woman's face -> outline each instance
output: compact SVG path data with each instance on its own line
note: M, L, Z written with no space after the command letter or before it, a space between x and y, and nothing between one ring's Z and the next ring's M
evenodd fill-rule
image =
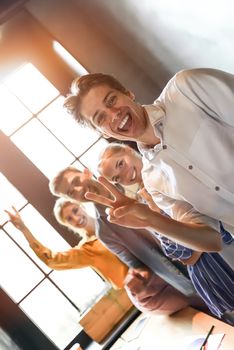
M67 206L65 206L62 210L61 215L66 224L67 223L68 223L75 228L81 228L85 229L89 227L90 225L91 219L90 217L82 207L74 203L72 203Z
M142 179L141 175L142 163L141 156L136 152L129 148L120 151L112 155L107 158L103 158L99 165L99 170L102 175L112 182L121 184L126 186L138 183L141 183Z

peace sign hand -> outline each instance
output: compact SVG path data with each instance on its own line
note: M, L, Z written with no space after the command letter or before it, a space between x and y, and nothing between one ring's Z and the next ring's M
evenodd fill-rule
M12 223L17 229L21 230L25 228L25 225L19 213L14 206L12 206L13 212L7 211L9 210L3 210L8 214L10 221L11 223L12 221Z
M113 209L118 208L127 205L135 203L137 201L128 197L122 193L112 184L107 180L103 177L101 175L98 179L98 180L106 189L112 197L108 196L99 195L91 192L87 192L84 197L89 200L93 201L108 207L115 208Z

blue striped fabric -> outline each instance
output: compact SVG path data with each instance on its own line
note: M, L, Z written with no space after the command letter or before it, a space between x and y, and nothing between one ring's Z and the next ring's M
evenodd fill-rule
M218 253L203 253L195 265L188 265L187 267L189 275L197 292L205 302L212 313L217 316L220 317L226 312L234 310L234 271L222 258ZM192 250L169 240L168 238L158 235L163 250L166 255L173 259L187 260L192 254ZM226 231L220 222L220 231L222 238L224 244L229 244L233 241L233 237Z

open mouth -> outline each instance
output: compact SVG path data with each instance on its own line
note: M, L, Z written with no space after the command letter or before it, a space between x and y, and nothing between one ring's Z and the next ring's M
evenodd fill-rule
M86 223L86 219L85 216L81 216L77 221L77 226L80 227L84 227Z
M135 181L137 174L135 167L133 169L133 173L131 179L130 180L131 182Z
M118 131L124 132L128 131L132 123L132 119L130 115L131 114L127 114L123 119L119 125L118 127Z

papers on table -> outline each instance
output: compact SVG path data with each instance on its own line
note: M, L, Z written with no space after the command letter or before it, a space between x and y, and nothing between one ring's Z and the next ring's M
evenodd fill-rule
M187 337L186 338L182 348L184 350L200 350L201 347L206 337L206 335L199 335L195 336L191 336ZM220 347L221 345L222 340L225 334L223 333L219 333L221 334L214 334L210 335L205 346L205 350L221 350L222 348Z

